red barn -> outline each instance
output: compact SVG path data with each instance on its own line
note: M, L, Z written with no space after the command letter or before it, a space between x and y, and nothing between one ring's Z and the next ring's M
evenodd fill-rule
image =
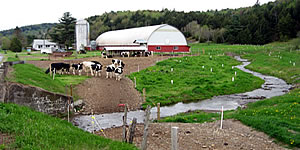
M187 46L187 41L183 34L176 28L172 26L165 24L161 24L163 25L158 25L142 27L128 29L105 32L98 37L96 41L98 49L101 50L113 51L117 53L124 51L136 51L145 52L149 51L154 52L189 52L189 46Z

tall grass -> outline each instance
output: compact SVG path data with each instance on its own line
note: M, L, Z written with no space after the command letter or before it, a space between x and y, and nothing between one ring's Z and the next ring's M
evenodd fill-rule
M63 149L92 149L123 150L138 149L132 145L115 141L91 134L80 129L76 127L64 120L57 118L38 112L32 110L26 107L20 106L13 104L8 104L0 103L0 132L4 133L8 133L12 135L16 141L10 145L5 145L0 147L8 149L51 149L56 150Z

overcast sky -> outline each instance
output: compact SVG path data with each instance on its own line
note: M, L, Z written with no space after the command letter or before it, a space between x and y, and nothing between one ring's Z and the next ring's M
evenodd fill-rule
M173 10L189 12L190 11L200 11L213 10L217 9L219 10L229 8L236 8L252 6L256 3L256 0L146 0L80 0L82 1L74 0L50 0L46 1L42 0L1 0L0 17L1 20L0 25L0 31L3 30L14 28L17 26L21 26L44 23L53 23L58 22L58 19L62 16L64 12L70 12L72 16L78 19L81 19L96 15L100 15L105 12L115 11L132 10L162 10L163 8L167 8ZM273 0L260 0L260 4L263 4Z

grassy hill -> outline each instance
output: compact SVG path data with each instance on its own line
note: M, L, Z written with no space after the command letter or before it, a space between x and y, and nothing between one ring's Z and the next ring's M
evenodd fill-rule
M11 144L4 144L0 145L0 149L53 149L51 150L68 149L72 150L75 149L87 149L92 150L96 149L115 150L125 150L138 149L134 146L126 143L123 143L104 138L97 135L94 135L84 131L76 127L64 120L57 118L38 112L32 110L27 107L20 106L13 104L8 104L0 103L0 134L5 133L11 135L14 140Z

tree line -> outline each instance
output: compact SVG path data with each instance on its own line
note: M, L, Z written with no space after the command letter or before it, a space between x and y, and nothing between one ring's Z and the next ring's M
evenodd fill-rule
M179 29L184 33L186 37L190 37L200 42L211 41L218 43L243 44L264 44L275 41L285 41L292 38L295 38L300 30L300 0L278 0L261 5L258 2L251 7L235 9L226 9L218 11L216 10L209 10L205 12L196 11L190 12L186 12L164 9L160 11L143 10L141 11L122 11L105 13L99 16L93 16L88 18L88 22L90 23L91 33L91 39L96 39L101 34L107 31L152 25L163 24L169 24Z

